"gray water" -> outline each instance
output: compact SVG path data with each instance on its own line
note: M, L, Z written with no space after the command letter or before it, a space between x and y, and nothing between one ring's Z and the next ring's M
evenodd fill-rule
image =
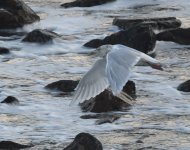
M182 27L189 27L190 21L189 14L190 0L140 0L118 0L115 2L89 8L76 8L64 9L59 7L65 0L24 0L41 18L40 22L25 26L17 31L31 31L36 28L49 29L64 36L62 40L56 40L51 44L43 45L22 43L21 39L13 40L6 40L0 36L0 43L2 47L6 47L11 49L11 54L0 56L0 78L1 82L0 87L0 101L10 95L17 97L20 102L20 106L11 106L4 104L0 104L0 140L9 140L25 144L31 143L35 145L32 149L63 149L79 132L87 132L96 136L102 143L105 150L122 150L126 149L135 150L139 148L152 149L169 149L190 150L190 104L189 93L180 93L175 89L179 84L189 79L190 70L189 53L190 47L176 44L171 42L158 42L155 49L157 53L157 59L164 63L166 67L163 72L140 66L135 68L131 78L136 83L137 93L137 101L133 107L127 112L111 112L114 113L122 113L123 115L120 119L111 124L95 125L95 120L86 120L80 119L80 116L86 114L81 112L78 106L69 107L72 96L58 97L56 92L48 91L43 88L48 84L63 79L80 79L91 66L96 61L85 54L93 50L85 48L81 45L94 38L102 38L120 30L116 26L112 26L113 17L141 18L156 17L169 17L173 16L179 18L183 23ZM144 4L151 5L148 7L142 7L138 9L133 8ZM137 144L136 140L142 140L144 144ZM164 8L161 12L159 8Z

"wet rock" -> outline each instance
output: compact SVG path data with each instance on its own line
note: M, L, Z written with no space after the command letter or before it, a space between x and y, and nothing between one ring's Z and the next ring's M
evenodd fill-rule
M103 148L101 142L93 136L91 134L87 133L80 133L75 137L74 141L67 147L63 149L66 150L103 150Z
M157 36L156 36L158 41L169 41L174 42L180 44L186 45L190 45L190 28L180 28L176 29L165 31L162 32L157 34Z
M119 98L113 95L111 91L105 90L105 91L101 93L94 98L89 99L91 100L84 101L84 102L80 104L81 108L84 112L91 111L89 112L94 112L98 113L112 111L123 111L128 109L130 105L125 102ZM136 94L135 83L133 81L129 81L125 86L123 89L124 92L127 92L127 94L134 98L135 92Z
M101 40L99 39L95 39L90 41L85 44L84 45L84 46L94 48L96 48L102 45L108 44L112 44L112 45L116 44L120 44L133 48L142 52L147 53L153 50L155 46L156 42L156 36L153 30L150 26L139 25L132 27L125 31L120 31L109 36L108 36Z
M141 23L142 24L147 26L151 26L154 29L164 30L167 29L179 28L181 25L181 21L178 19L174 17L169 17L165 18L152 18L136 19L125 19L115 18L113 21L113 25L115 25L125 30L126 30Z
M136 143L142 143L140 144L145 143L141 140L137 140Z
M117 120L121 117L121 115L113 114L91 114L87 115L84 115L79 118L86 119L98 119L96 122L97 125L100 125L106 123L112 123Z
M47 85L45 88L53 90L58 90L64 92L73 92L77 85L78 85L79 81L67 80L59 80L61 81L57 81Z
M134 10L136 12L142 12L140 13L144 12L142 13L149 12L155 11L153 12L158 11L179 11L180 9L181 8L176 6L166 7L160 6L160 4L139 4L141 5L132 6L134 7L129 7L129 8Z
M115 0L77 0L69 3L65 3L61 5L61 6L65 8L76 7L88 7L104 4L110 2L117 1Z
M96 124L99 125L107 123L112 123L119 119L121 117L115 116L108 116L110 117L103 118L96 121Z
M123 88L123 91L129 95L134 99L136 99L136 90L135 83L134 82L129 80L125 85Z
M1 103L12 104L19 104L19 100L16 98L12 96L8 96L8 97L4 99Z
M21 41L25 42L38 43L44 44L48 42L50 42L55 38L59 38L61 37L57 34L53 32L46 30L38 29L36 29L26 35L26 37Z
M0 21L1 19L0 25L0 29L7 29L21 27L26 24L29 24L40 20L39 16L29 7L21 0L8 0L4 1L0 1Z
M1 141L0 144L0 149L5 150L14 150L28 148L32 146L19 144L11 141Z
M180 84L177 88L177 90L185 92L190 92L190 80L188 80Z
M9 54L10 53L9 49L2 47L0 47L0 55L5 54Z

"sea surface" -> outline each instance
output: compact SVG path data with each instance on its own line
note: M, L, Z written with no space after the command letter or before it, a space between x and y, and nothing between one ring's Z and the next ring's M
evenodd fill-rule
M69 104L72 98L72 94L64 97L60 97L58 92L44 89L47 84L60 80L69 79L76 80L81 78L91 67L97 58L92 58L86 54L94 50L81 46L90 40L96 38L102 38L120 30L111 24L115 17L135 18L166 17L176 17L182 21L182 27L190 27L190 0L118 0L114 2L88 8L73 8L65 9L60 7L61 4L72 0L23 0L41 17L41 21L18 29L20 31L28 32L38 28L43 29L48 29L61 35L64 39L56 39L51 43L44 45L25 43L21 42L22 38L4 37L0 37L0 46L11 49L11 54L0 56L0 101L10 95L19 99L20 105L14 105L0 104L0 141L5 140L9 140L24 144L31 144L36 145L32 149L53 149L57 150L62 149L68 145L79 132L87 132L92 134L101 141L105 150L128 150L147 149L170 150L190 150L190 94L177 91L176 88L179 84L189 79L190 71L190 46L180 45L170 42L157 42L156 47L157 59L161 61L165 66L165 71L158 71L146 66L139 66L135 67L131 79L136 83L137 95L137 100L133 107L127 112L109 112L112 114L123 114L120 119L111 124L95 125L96 120L90 119L86 120L79 117L82 115L91 113L82 113L78 105L70 107ZM138 139L144 143L137 143Z

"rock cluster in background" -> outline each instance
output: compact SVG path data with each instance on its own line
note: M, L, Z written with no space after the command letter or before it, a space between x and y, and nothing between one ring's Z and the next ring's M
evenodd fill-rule
M114 45L116 44L120 44L133 48L142 52L147 53L151 51L155 48L156 40L156 36L151 26L147 26L139 24L135 26L128 29L129 30L120 31L116 33L111 34L111 35L106 37L103 39L94 39L84 44L85 48L86 47L96 48L103 45L110 44Z
M39 16L29 7L21 0L1 0L0 3L0 29L7 29L21 27L26 24L29 24L40 20Z
M147 26L151 26L153 29L162 30L177 28L179 28L181 25L181 21L175 17L168 17L164 18L152 18L136 19L128 19L116 18L114 19L112 24L117 26L121 28L122 29L126 30L132 27L137 25L138 24L142 24Z

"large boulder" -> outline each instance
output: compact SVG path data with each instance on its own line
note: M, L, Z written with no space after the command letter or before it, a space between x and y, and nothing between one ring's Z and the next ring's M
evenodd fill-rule
M68 146L65 148L63 149L66 150L103 150L103 148L101 142L96 138L90 134L88 133L79 133L75 138L73 142Z
M22 41L24 42L39 43L44 44L48 42L52 42L52 40L56 38L60 38L61 37L57 34L51 31L40 29L36 29L26 35Z
M132 27L125 31L120 31L104 38L105 39L95 39L90 41L83 45L86 47L96 48L103 45L110 44L114 45L115 44L120 44L133 48L142 52L147 53L151 51L155 48L156 40L156 36L154 32L153 31L152 27L143 25L139 24L141 25L139 25Z
M32 146L19 144L11 141L0 141L0 149L5 150L15 150L27 148L31 147Z
M166 18L151 18L135 19L127 19L115 18L113 21L113 25L115 25L125 30L126 30L136 25L141 23L142 24L149 26L150 26L154 29L163 30L168 29L179 28L181 25L181 21L178 19L174 17L168 17Z
M88 7L104 4L110 2L117 1L115 0L78 0L71 2L62 4L61 6L65 8L76 7Z
M179 91L188 92L190 92L190 80L188 80L180 84L177 88Z
M26 24L29 24L40 20L39 16L29 7L21 0L4 0L0 1L0 21L1 19L0 25L0 29L7 29L21 27Z
M190 45L190 28L178 28L176 29L170 30L161 32L156 35L158 41L169 41L174 42L180 44L186 45Z
M79 81L69 80L62 80L58 81L48 84L45 88L53 90L58 90L64 92L73 92L77 85L78 85Z
M89 99L91 100L84 101L84 102L80 104L82 110L86 112L88 111L98 113L112 111L123 111L128 109L130 105L119 98L113 95L111 91L107 90L105 90L94 98ZM127 93L129 95L134 98L136 98L136 92L135 83L132 81L128 81L126 85L124 86L123 91Z

